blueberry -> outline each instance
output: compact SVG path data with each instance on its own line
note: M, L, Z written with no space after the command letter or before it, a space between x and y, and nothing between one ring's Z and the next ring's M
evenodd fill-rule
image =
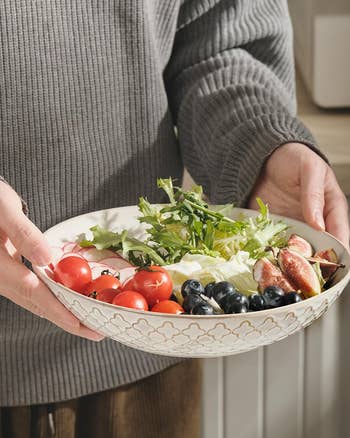
M244 295L240 293L236 292L237 293L229 294L222 307L225 313L231 314L232 313L245 313L248 311L249 303L248 298Z
M176 295L173 293L172 293L169 299L170 299L171 301L178 302Z
M182 296L185 298L187 295L194 294L203 294L204 292L204 288L202 284L198 281L193 279L189 279L184 282L181 289Z
M228 295L235 293L236 291L235 287L230 283L226 281L222 281L215 284L212 290L212 296L215 300L220 306L223 299Z
M265 297L260 294L254 294L249 296L249 310L254 311L260 311L265 309L266 307Z
M205 286L204 290L204 294L209 298L211 298L213 295L213 289L216 283L214 282L210 282L212 283L209 283Z
M276 286L269 286L265 288L263 292L263 296L266 302L266 307L267 309L276 308L284 305L285 303L285 294L284 292L280 287Z
M192 314L195 315L212 315L214 314L214 310L212 306L209 304L204 302L196 305L192 310Z
M193 308L198 304L205 303L205 301L197 294L189 294L191 295L187 295L184 299L182 307L188 313L190 313Z
M296 303L302 301L302 297L297 292L293 291L288 293L287 293L285 297L285 304L287 305Z

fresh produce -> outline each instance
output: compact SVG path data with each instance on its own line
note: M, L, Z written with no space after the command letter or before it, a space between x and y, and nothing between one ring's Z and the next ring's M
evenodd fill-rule
M128 287L131 286L133 291L134 290L138 292L145 297L145 298L150 307L161 301L169 299L172 293L173 284L170 275L163 267L153 265L138 269L135 275L128 283Z
M264 289L263 294L264 299L266 304L265 303L265 308L274 308L283 306L285 303L285 293L283 289L282 289L278 286L269 286Z
M210 304L206 303L199 303L193 308L191 313L194 315L212 315L214 314L214 310L212 306Z
M310 297L321 293L321 286L320 281L314 269L307 259L295 251L291 250L288 248L284 248L279 251L278 258L279 265L282 271L293 283L295 285L294 290L301 290L305 297Z
M83 290L84 295L89 295L95 292L99 292L105 289L121 289L121 283L118 278L112 275L107 271L102 271L102 275L101 275L90 282L84 291Z
M299 253L306 258L311 257L313 253L313 249L310 243L301 237L295 234L292 234L289 238L287 244L288 248Z
M294 304L302 301L302 297L301 296L298 292L292 291L285 295L285 297L284 301L285 305Z
M97 291L93 291L89 296L99 301L110 303L112 303L114 298L118 293L118 290L113 288L108 288L110 289L105 289Z
M165 300L159 302L153 306L151 310L154 312L164 313L175 314L180 314L184 313L184 309L176 302L169 300Z
M145 198L141 198L138 205L141 215L138 221L148 225L147 229L148 237L144 242L130 236L126 230L120 233L115 233L97 226L91 228L93 239L80 242L80 246L87 247L94 246L98 249L113 249L120 252L138 267L147 264L168 265L179 262L186 254L198 254L228 260L239 251L246 251L250 257L257 259L266 253L266 247L280 247L286 245L286 237L283 232L287 229L287 225L281 221L275 223L270 219L267 206L259 199L260 213L256 218L243 218L235 221L224 214L232 212L233 205L225 205L212 210L202 198L202 187L194 186L191 191L185 191L178 187L174 187L171 179L158 179L158 186L165 191L169 198L170 204L163 207L152 206Z
M245 313L247 312L249 307L249 303L248 298L244 295L237 292L235 293L229 294L226 300L224 300L223 304L223 308L224 312L229 314L234 313Z
M264 296L258 293L257 293L250 295L248 299L249 301L249 310L252 311L260 311L265 309L266 307L266 302Z
M266 257L263 257L255 263L253 270L253 274L255 279L258 283L258 289L261 293L267 286L277 286L287 292L295 290L295 288L274 261L272 261Z
M204 289L204 294L209 298L211 298L213 294L213 289L215 285L215 282L211 282L207 284Z
M92 274L91 269L88 262L84 259L80 257L76 256L69 256L63 258L59 261L55 267L54 274L54 280L75 291L79 292L83 292L92 279Z
M225 299L226 301L227 296L234 294L236 291L235 287L230 283L226 281L222 281L215 284L212 289L212 298L221 306L223 306L224 302Z
M64 250L57 248L62 257L53 267L53 278L72 289L97 300L128 307L164 313L202 315L213 315L251 312L277 308L286 305L294 304L321 293L330 286L337 270L343 266L332 248L316 252L308 241L296 234L287 234L288 226L281 221L274 222L270 217L268 207L258 198L260 211L253 217L242 216L235 220L231 218L232 205L211 207L203 200L201 187L195 185L190 192L173 186L171 179L159 179L158 186L168 194L169 204L161 206L153 206L144 197L139 200L140 221L145 227L146 237L142 240L136 239L128 230L113 232L97 226L91 228L92 239L86 239L78 243L66 243ZM122 272L122 281L118 278Z
M205 291L203 285L197 280L189 279L184 282L181 288L181 293L184 298L191 294L203 294Z
M127 290L117 294L114 298L112 302L113 304L134 309L140 310L144 310L144 311L148 310L148 305L146 299L139 293L135 291L131 291Z
M194 294L190 294L184 297L183 304L182 303L183 308L187 313L191 313L192 309L198 304L206 303L205 302L205 301L199 294L195 293Z

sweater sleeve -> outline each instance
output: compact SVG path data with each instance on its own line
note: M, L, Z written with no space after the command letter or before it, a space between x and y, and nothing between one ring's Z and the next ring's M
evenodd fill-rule
M234 202L238 205L244 205L255 183L265 161L276 148L288 142L303 143L321 155L310 132L296 117L296 105L292 31L286 0L261 0L257 1L237 0L190 0L184 2L179 10L178 25L172 55L165 72L167 91L173 117L177 126L179 142L184 162L195 181L203 186L212 203Z

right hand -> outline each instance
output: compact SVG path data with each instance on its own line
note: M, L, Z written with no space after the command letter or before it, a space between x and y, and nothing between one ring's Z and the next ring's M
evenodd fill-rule
M59 302L45 285L36 275L21 263L21 254L35 265L44 266L50 262L50 249L42 233L23 213L21 200L14 190L4 182L0 182L0 290L0 294L22 307L39 316L47 319L69 333L96 341L103 339L101 335L83 326L75 316Z

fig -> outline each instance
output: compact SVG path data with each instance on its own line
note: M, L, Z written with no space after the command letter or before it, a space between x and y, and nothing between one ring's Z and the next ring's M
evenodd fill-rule
M258 288L260 292L264 291L266 287L271 286L278 286L287 293L296 289L290 281L286 277L279 268L279 267L274 264L267 258L263 257L256 262L253 269L253 275L258 284Z
M327 281L329 279L333 276L339 267L344 267L343 264L338 263L338 258L336 252L331 248L326 250L316 252L312 258L308 258L310 262L319 262L323 278Z
M305 257L311 257L313 253L313 249L310 243L303 238L299 236L296 234L292 234L289 239L287 243L288 248L299 253L300 254Z
M338 257L334 249L331 248L326 250L316 252L314 255L315 259L316 258L324 259L330 262L337 263L338 263Z
M299 253L288 248L284 248L280 250L278 257L278 262L282 271L286 276L296 287L294 290L300 290L306 298L308 298L321 293L321 285L316 273L307 259Z

